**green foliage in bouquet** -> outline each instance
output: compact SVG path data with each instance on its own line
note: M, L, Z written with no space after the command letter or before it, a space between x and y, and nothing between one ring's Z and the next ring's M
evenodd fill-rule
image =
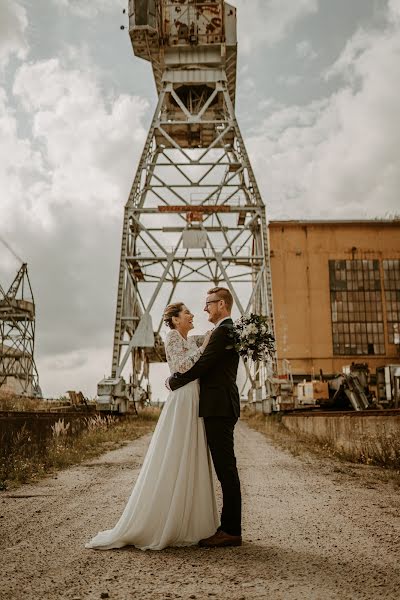
M249 359L255 361L264 361L272 358L275 352L275 339L270 330L269 321L268 317L257 315L253 313L243 316L234 322L234 326L229 334L232 342L226 349L235 349L243 358L245 362Z

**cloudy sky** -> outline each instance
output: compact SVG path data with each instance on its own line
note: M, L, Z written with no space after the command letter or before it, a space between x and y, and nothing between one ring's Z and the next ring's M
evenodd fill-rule
M37 335L36 360L45 396L57 396L69 389L80 389L92 397L99 379L110 370L122 213L156 99L150 66L132 53L122 9L127 6L127 0L0 0L0 234L28 264L37 307ZM239 29L239 65L237 113L270 218L381 218L400 213L400 130L399 105L400 75L400 0L237 0ZM4 288L10 284L20 264L0 242L0 282Z

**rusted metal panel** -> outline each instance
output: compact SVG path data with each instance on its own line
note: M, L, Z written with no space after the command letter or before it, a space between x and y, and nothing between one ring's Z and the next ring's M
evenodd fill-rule
M228 205L204 205L200 206L196 205L161 205L157 207L158 211L162 213L179 213L194 212L192 211L210 214L215 213L223 213L231 212L231 207Z
M224 15L223 0L218 0L203 2L194 2L187 0L168 0L162 2L162 32L167 44L172 46L180 44L207 44L220 43L224 42Z
M153 57L158 59L160 43L160 37L158 29L158 17L159 13L158 4L159 0L129 0L129 31L132 44L135 55L147 60L151 61Z
M225 3L225 38L227 46L236 46L237 42L237 29L236 8L228 3Z

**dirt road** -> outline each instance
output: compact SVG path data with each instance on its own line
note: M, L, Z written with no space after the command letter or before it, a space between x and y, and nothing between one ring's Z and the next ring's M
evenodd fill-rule
M0 496L1 559L0 596L1 600L50 599L88 600L106 598L113 600L148 599L190 599L245 600L266 598L288 600L400 598L400 491L374 478L362 467L347 468L341 464L312 457L295 457L273 446L265 437L241 423L236 432L237 453L244 498L244 545L239 548L213 549L168 549L161 552L144 552L131 547L112 551L85 550L84 543L97 531L114 525L128 497L149 442L148 436L34 485L26 485L14 492L3 492Z

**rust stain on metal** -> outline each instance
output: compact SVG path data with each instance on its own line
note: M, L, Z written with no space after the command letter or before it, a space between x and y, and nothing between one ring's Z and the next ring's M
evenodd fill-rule
M158 206L158 211L164 213L177 213L181 212L198 213L210 213L222 212L226 213L231 211L231 207L227 205L211 205L207 206L189 205L171 205L165 206L161 205L163 206Z

